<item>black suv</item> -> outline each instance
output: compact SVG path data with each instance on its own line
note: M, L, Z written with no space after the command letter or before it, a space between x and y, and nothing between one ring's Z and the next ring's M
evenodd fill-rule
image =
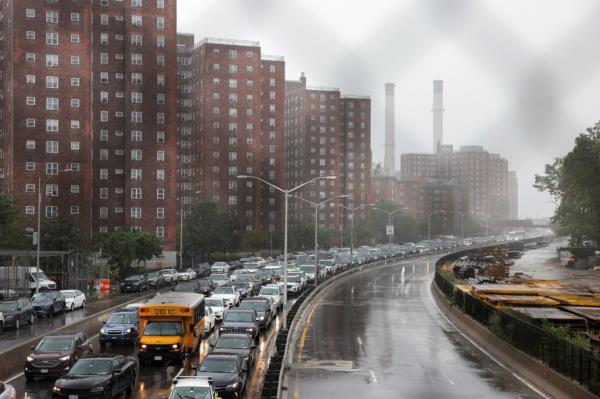
M248 371L248 366L245 361L236 354L211 354L207 355L197 369L197 376L212 378L213 385L216 391L223 397L227 395L241 398L245 387Z
M244 333L250 335L255 341L258 337L259 333L259 324L257 316L257 312L253 309L245 309L231 308L225 316L222 324L220 328L220 333Z
M213 354L225 354L234 353L240 356L246 363L249 369L251 368L255 361L256 344L248 334L222 334L214 345Z
M273 320L274 316L272 312L271 300L267 298L261 297L250 297L241 302L239 309L253 309L257 312L257 316L259 323L259 327L266 330L271 324Z
M206 296L210 296L214 290L215 286L210 280L206 279L202 279L194 281L178 283L174 288L173 291L178 292L189 292L198 293L202 294Z
M148 285L150 289L154 289L156 290L162 288L167 284L163 275L157 271L155 272L150 272L146 274L147 282L148 280Z
M57 313L64 313L66 309L66 301L63 295L58 291L41 291L35 294L34 294L31 300L34 312L37 316L43 315L48 317L52 317Z
M108 355L104 357L86 358L78 360L69 371L66 375L56 381L53 388L53 394L52 398L59 399L67 399L75 397L84 398L112 398L127 391L127 397L133 397L136 386L137 362L135 358L121 355Z
M43 338L36 347L31 347L32 351L26 360L24 372L27 381L32 381L37 377L56 377L65 374L73 365L77 360L93 353L92 345L84 333L79 333L70 335L50 335Z
M0 301L0 315L2 316L0 319L0 331L8 327L14 327L18 330L22 324L33 324L35 317L34 311L31 303L28 298L21 298L17 299L7 300Z
M148 289L148 280L146 276L140 275L135 275L125 278L120 284L120 289L121 293L130 292L141 292Z

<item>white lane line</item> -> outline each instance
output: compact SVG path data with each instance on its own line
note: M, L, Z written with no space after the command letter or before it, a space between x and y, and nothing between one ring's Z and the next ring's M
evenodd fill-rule
M373 370L369 370L370 382L371 380L371 382L376 384L377 382L377 380L375 374Z
M404 324L406 324L406 320L403 318L401 318L401 322Z
M438 312L446 321L449 324L462 336L480 351L497 364L508 372L513 376L531 389L542 397L548 399L552 399L534 385L518 375L510 369L503 363L498 359L493 356L482 347L476 342L464 333L453 324L450 320L441 310L438 306L433 297L431 289L435 289L430 285L426 290L428 294L429 299L435 308ZM432 280L430 284L435 284Z
M454 386L455 384L454 382L446 373L442 371L441 374L447 379L450 384Z
M358 345L362 347L363 345L362 339L358 336L357 335L356 340L358 344Z

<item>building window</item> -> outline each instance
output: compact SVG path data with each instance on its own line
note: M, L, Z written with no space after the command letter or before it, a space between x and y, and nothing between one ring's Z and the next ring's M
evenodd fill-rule
M46 153L57 153L59 152L58 145L58 141L47 141L46 144Z
M142 84L142 74L140 73L132 73L131 76L132 84Z
M165 1L163 0L156 0L156 8L159 9L164 9L165 7Z
M71 99L71 107L74 108L79 108L80 106L80 100L78 99Z
M58 207L56 206L46 206L45 210L46 218L57 218L58 216Z
M58 45L58 33L54 32L47 32L46 35L46 44L49 45Z
M142 54L136 53L132 53L131 56L131 64L134 65L142 65L143 63L143 59Z
M73 65L79 65L80 63L80 57L78 56L71 56L70 58L72 66Z
M108 64L109 57L107 52L101 52L100 55L100 64Z
M79 213L79 206L71 206L70 209L70 213L73 215L78 215Z
M165 161L165 151L160 150L162 151L157 151L157 161L161 162Z
M71 21L74 22L79 22L80 20L80 14L78 13L71 13Z
M158 48L164 48L165 46L165 37L161 35L158 35L156 38L156 44Z
M58 110L59 108L59 99L54 97L47 97L46 100L46 109L49 110Z
M131 6L134 7L142 7L142 0L131 0Z
M162 226L157 226L156 229L156 237L159 238L163 238L165 233L165 228Z
M131 151L131 160L138 161L142 161L142 150L138 149L134 149L132 150Z
M28 171L35 171L35 162L26 162L25 170Z
M70 188L70 192L74 194L79 194L80 192L80 186L78 185L71 185Z
M34 9L28 8L24 11L26 11L26 17L29 18L35 18L36 16L36 10Z
M58 197L58 185L56 184L46 184L45 189L45 195L48 197Z
M156 218L159 219L164 219L165 213L165 212L164 208L160 207L158 208L156 208Z
M165 198L165 189L163 188L158 188L156 191L156 199L160 200L164 200Z
M46 11L46 21L47 23L56 24L58 23L58 11Z
M164 29L165 25L165 21L164 17L157 17L156 20L156 25L157 29L162 30Z
M25 209L25 213L29 215L34 215L35 213L35 207L33 206L26 206Z
M131 189L131 199L137 200L141 200L142 198L142 189L138 187L135 187Z
M36 75L26 75L26 83L29 84L35 84L36 82Z
M26 184L25 191L27 193L34 193L35 191L35 184Z
M47 54L46 57L46 66L49 67L58 67L58 55L52 54Z
M158 169L156 172L157 181L164 181L165 179L165 170L161 169Z
M156 58L156 65L159 66L165 66L165 56L163 55L157 55Z
M108 188L104 187L101 187L99 190L99 198L102 199L108 199Z
M36 35L35 31L26 31L26 39L29 40L35 40Z
M142 216L142 209L139 207L132 207L130 213L131 218L136 219L140 219Z
M99 179L102 180L108 180L108 169L104 168L101 168L99 171Z
M58 132L59 128L59 121L55 119L46 119L46 131L49 132Z
M78 141L72 141L70 144L71 150L74 151L79 151L80 149L80 142Z
M77 34L71 34L70 39L72 44L73 43L80 43L80 36Z
M141 104L143 101L142 93L140 92L132 92L131 95L131 101L132 103Z
M131 169L131 179L134 180L142 180L142 170L140 169Z
M238 55L237 50L231 49L233 50L229 50L228 55L229 59L237 59Z
M102 219L107 219L108 217L108 207L100 207L99 210L99 218Z
M143 42L143 36L139 34L131 34L130 38L132 46L142 46Z
M29 96L27 97L26 98L26 105L31 105L29 106L35 105L36 102L35 97Z
M139 27L143 26L143 20L142 16L136 15L132 15L131 18L131 22L133 26L137 26Z

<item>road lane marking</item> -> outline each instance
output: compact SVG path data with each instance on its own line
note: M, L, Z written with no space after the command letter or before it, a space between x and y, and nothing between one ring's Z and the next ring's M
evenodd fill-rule
M377 380L375 374L373 370L369 370L369 375L371 383L377 384Z
M504 369L513 376L542 397L548 399L552 399L534 385L518 375L510 369L503 363L498 359L488 352L476 342L468 336L455 326L452 322L441 310L438 306L433 297L431 290L434 283L432 279L428 289L426 289L429 299L436 309L441 316L445 319L447 323L453 327L456 332L457 332L473 345L476 348L497 364Z
M358 344L358 345L362 347L363 345L362 339L358 336L357 335L356 340Z
M296 358L296 362L300 363L302 359L302 354L305 343L306 336L309 329L313 314L317 307L318 301L315 301L306 320L301 336L298 348L298 353ZM294 392L294 398L299 399L300 397L299 382L300 378L298 369L296 370L295 377L296 382Z
M455 384L454 382L446 373L442 371L441 374L447 379L450 384L454 386Z

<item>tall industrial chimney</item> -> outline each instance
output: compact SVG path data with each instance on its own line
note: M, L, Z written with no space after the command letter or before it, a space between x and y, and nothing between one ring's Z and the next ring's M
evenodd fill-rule
M443 143L443 114L444 110L443 105L443 80L433 80L433 106L432 110L433 116L433 152L438 154L439 148Z
M395 83L385 83L385 145L384 168L384 173L390 176L394 174L396 169L395 164Z

